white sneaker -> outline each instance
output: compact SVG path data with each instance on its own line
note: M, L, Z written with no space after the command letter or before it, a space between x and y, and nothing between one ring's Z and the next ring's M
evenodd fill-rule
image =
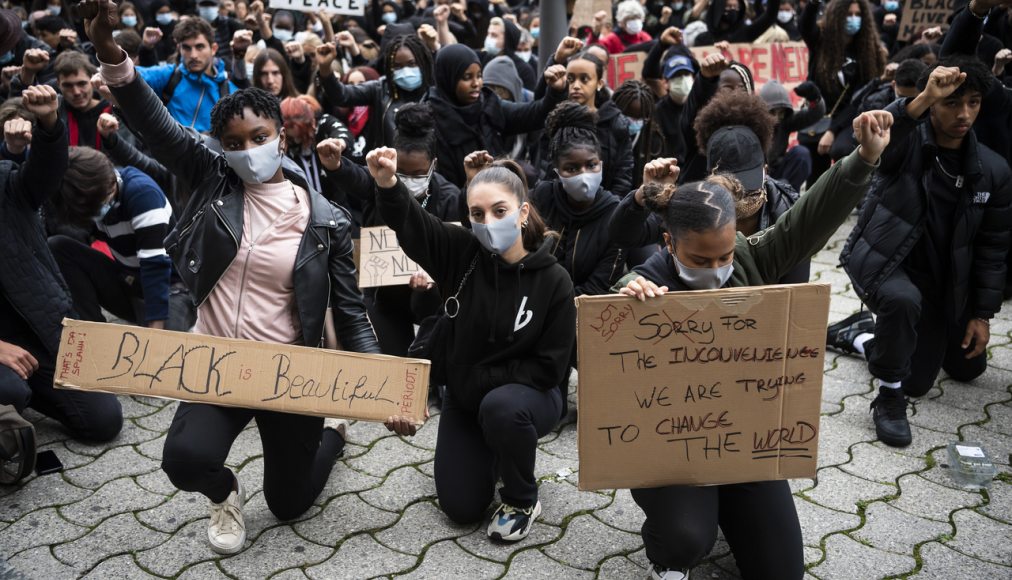
M656 565L652 565L649 580L689 580L689 570L684 571L675 569L663 569Z
M522 509L516 508L504 503L493 513L487 529L487 536L494 540L509 542L520 541L527 537L534 522L541 513L541 504L539 500L532 508Z
M246 493L240 479L236 476L238 491L232 491L223 503L210 502L211 517L207 533L212 550L221 554L234 554L239 552L243 549L246 537L246 532L242 510L246 499Z
M346 435L349 423L346 419L331 418L329 417L324 419L323 428L326 429L332 429L336 431L341 435L342 439L346 441L347 437Z

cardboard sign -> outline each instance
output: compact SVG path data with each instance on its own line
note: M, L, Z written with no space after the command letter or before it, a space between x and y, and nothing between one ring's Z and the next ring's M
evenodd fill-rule
M585 490L652 487L674 484L716 484L809 477L816 473L822 377L830 288L827 284L804 284L674 293L644 302L616 295L577 298L579 366L578 415L579 488Z
M755 90L757 95L763 85L771 80L776 80L787 88L795 109L805 100L795 94L792 89L806 80L808 75L809 55L808 47L802 42L789 42L787 43L757 44L736 43L730 45L730 50L722 53L727 57L748 66L751 71L756 85ZM714 46L691 47L693 54L698 61L702 61L706 56L717 51Z
M611 0L576 0L569 26L571 30L577 29L582 26L588 26L593 27L594 23L594 14L600 11L606 12L608 16L605 21L609 23L612 21L612 4Z
M283 9L304 12L316 13L322 10L329 13L357 16L363 16L365 13L365 8L369 0L269 0L269 7L272 9Z
M118 325L65 319L54 382L58 388L147 396L308 415L382 421L395 414L409 417L419 424L425 421L430 363L424 360L327 350Z
M425 272L416 263L405 255L393 230L385 226L362 228L359 243L359 288L366 288L407 284L412 275Z
M607 72L607 85L613 89L617 89L622 83L628 80L642 80L642 70L648 53L638 52L624 53L609 56Z
M958 0L901 0L902 14L899 26L898 40L903 41L915 40L926 28L941 27L944 32L948 27L947 19L952 14L962 5Z

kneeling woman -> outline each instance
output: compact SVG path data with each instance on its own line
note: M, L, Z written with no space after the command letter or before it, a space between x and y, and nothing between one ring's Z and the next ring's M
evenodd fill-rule
M121 104L126 120L149 142L153 155L192 191L191 199L164 245L199 308L196 333L276 343L321 346L328 306L333 310L338 337L346 350L375 353L380 351L356 283L348 214L331 204L301 178L280 168L286 142L278 98L258 88L245 89L218 100L211 112L211 135L220 141L224 154L214 153L172 119L157 96L136 73L129 58L112 40L108 16L110 2L102 2L98 17L89 23L89 34L103 63L102 76ZM169 428L161 466L178 489L201 492L211 500L208 539L214 551L231 554L242 550L246 534L242 510L247 495L238 477L224 465L235 438L255 418L264 449L264 497L270 510L282 521L305 513L322 489L345 442L336 421L301 415L182 402Z
M673 184L644 184L648 206L662 214L668 251L654 256L627 276L620 293L643 300L668 292L775 284L790 269L819 251L866 193L869 180L889 139L892 116L879 110L855 118L854 128L860 148L828 170L799 201L779 218L773 226L747 238L736 231L735 200L729 189L739 186L732 177L720 175L676 188ZM744 579L800 579L804 572L801 532L788 482L781 480L701 487L681 485L631 490L634 499L647 515L642 530L647 555L653 565L652 578L667 580L682 579L712 549L719 524L731 548Z
M397 233L402 249L433 278L446 300L449 325L432 354L435 367L445 367L446 396L442 408L436 447L434 475L440 507L455 523L479 522L493 499L497 480L502 478L501 503L486 529L492 539L515 541L525 538L541 510L534 471L537 440L551 431L561 419L564 394L559 386L567 372L575 337L576 312L571 278L551 254L555 241L530 203L520 168L510 161L484 169L474 175L466 194L469 230L446 223L424 210L397 176L397 151L383 147L368 154L367 165L377 184L377 206L384 221ZM413 434L415 428L397 419L391 427L400 434Z

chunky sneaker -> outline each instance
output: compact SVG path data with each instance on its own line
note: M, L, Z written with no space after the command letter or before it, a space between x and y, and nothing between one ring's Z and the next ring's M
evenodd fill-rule
M898 389L880 386L878 395L871 404L876 431L878 439L889 446L898 447L905 447L911 443L912 437L906 411L907 407L907 399L902 389Z
M827 346L848 354L858 354L853 344L855 338L864 333L873 333L875 324L871 312L864 310L851 315L836 323L829 325L827 332Z
M488 537L495 540L514 542L526 538L534 521L541 513L540 500L533 507L525 509L516 508L503 503L493 514L487 530Z
M13 406L5 405L0 405L0 484L8 485L16 483L31 473L34 468L36 460L36 442L34 426L20 415Z
M240 480L235 476L238 490L231 492L223 503L210 503L211 516L207 534L212 550L221 554L234 554L239 552L243 549L246 536L246 532L242 510L246 497L246 492Z
M689 580L689 575L688 570L665 569L655 564L651 568L649 579L652 580Z

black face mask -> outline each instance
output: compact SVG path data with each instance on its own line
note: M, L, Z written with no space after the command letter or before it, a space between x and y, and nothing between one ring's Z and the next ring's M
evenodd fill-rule
M722 15L721 21L729 26L733 26L738 23L740 15L738 10L726 10Z

